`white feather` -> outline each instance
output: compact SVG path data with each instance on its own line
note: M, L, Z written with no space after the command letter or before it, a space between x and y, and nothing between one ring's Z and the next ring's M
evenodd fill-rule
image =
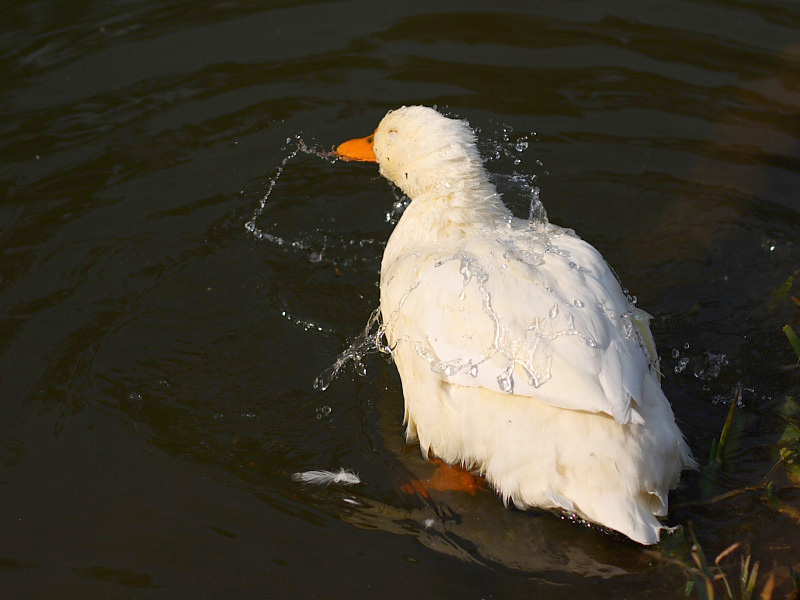
M293 473L292 480L313 485L325 486L334 484L353 485L361 483L359 476L353 472L342 468L337 472L322 470L314 470L303 472Z
M663 527L656 517L666 515L668 491L677 484L681 469L695 465L659 383L655 350L646 313L630 306L614 275L598 251L566 229L547 223L533 224L514 218L500 200L477 152L474 134L464 122L448 119L427 107L405 107L387 114L374 134L374 151L382 174L401 188L412 200L388 241L381 267L381 309L387 336L402 381L408 439L417 439L425 458L431 453L449 462L478 468L506 502L568 511L621 532L639 542L655 544Z

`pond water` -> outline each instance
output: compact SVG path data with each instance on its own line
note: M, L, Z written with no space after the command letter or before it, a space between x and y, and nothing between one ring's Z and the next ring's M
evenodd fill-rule
M0 391L0 587L5 597L156 598L244 597L399 598L621 597L684 598L690 526L710 558L737 541L761 563L761 584L771 572L781 593L791 589L789 566L800 569L800 492L775 455L785 424L779 408L800 390L794 356L780 328L799 319L789 294L776 293L800 265L800 6L791 1L408 2L383 6L365 2L54 2L7 2L0 17L0 129ZM368 165L332 162L296 147L321 148L371 132L386 110L405 104L431 104L477 128L483 155L513 211L527 217L531 184L539 187L550 221L573 228L602 252L641 307L651 313L668 396L692 450L704 465L739 386L743 394L722 468L685 475L667 522L683 528L652 550L549 513L509 510L492 494L441 493L426 501L401 493L402 485L429 472L416 447L403 442L401 385L393 365L379 354L346 366L324 391L312 384L360 332L378 303L379 258L405 200ZM357 471L362 484L316 488L292 480L297 471L341 468Z

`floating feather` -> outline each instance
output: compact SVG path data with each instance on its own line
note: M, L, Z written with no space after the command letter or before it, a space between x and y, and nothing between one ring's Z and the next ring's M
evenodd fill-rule
M314 470L303 472L293 473L292 480L313 485L323 485L325 486L335 484L353 485L361 483L359 476L353 472L343 468L336 472L321 470Z

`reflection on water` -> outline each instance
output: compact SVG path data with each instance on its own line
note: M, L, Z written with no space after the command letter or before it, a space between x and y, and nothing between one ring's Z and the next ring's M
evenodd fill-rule
M720 430L736 386L743 386L742 407L731 437L729 463L711 478L698 474L674 493L669 524L691 524L710 557L734 541L743 541L785 592L800 530L790 508L798 502L797 485L779 468L773 471L772 505L756 490L704 505L714 495L759 485L776 460L773 447L787 424L777 411L798 390L793 356L779 329L799 317L791 301L775 292L798 267L800 155L797 10L787 2L580 2L517 6L407 2L377 11L361 2L96 3L36 1L9 3L0 19L0 64L5 75L0 95L0 235L2 239L0 357L4 538L2 587L23 598L65 589L87 598L133 589L140 595L212 595L401 597L412 577L421 596L562 597L565 585L584 596L682 597L686 575L666 557L686 549L679 533L653 554L612 535L546 514L508 510L489 492L468 498L445 494L426 503L398 491L411 477L424 477L429 466L402 441L402 393L393 366L379 353L364 357L361 369L344 368L325 392L312 386L378 306L378 268L386 238L407 203L367 165L341 165L317 156L339 141L363 134L391 107L422 102L471 121L496 182L516 217L529 218L535 191L552 222L571 227L598 247L654 319L667 395L696 456L704 457ZM291 480L292 473L345 467L359 474L362 485L313 488ZM357 579L322 576L358 572Z

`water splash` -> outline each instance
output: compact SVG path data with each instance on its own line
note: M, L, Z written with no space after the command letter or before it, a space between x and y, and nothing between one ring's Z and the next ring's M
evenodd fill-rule
M397 224L400 218L411 201L400 189L395 186L391 187L395 200L390 210L385 213L385 221L393 225Z
M379 306L372 313L360 335L356 337L346 350L341 353L333 364L315 379L314 388L321 391L327 390L331 383L348 364L353 362L356 373L362 376L366 376L367 370L364 360L369 354L380 353L386 355L391 355L393 348L389 344L386 336L387 326L382 320L382 312ZM400 311L407 297L418 287L418 283L409 288L403 296L395 309L389 316L388 324L393 324L399 316ZM441 370L448 370L448 366L444 366Z
M286 310L281 310L280 315L295 326L300 328L305 331L315 331L325 333L333 333L332 329L326 328L311 321L299 318L292 314Z
M707 382L718 378L721 373L722 369L728 365L729 361L726 354L720 352L719 354L705 351L705 361L695 366L694 375L697 378Z
M373 311L364 329L353 341L346 350L337 357L336 361L315 379L314 388L321 391L325 391L343 368L352 362L358 375L366 375L367 370L364 361L367 355L379 352L385 354L390 354L391 350L385 342L385 327L381 321L381 312L379 307Z
M544 225L548 222L546 211L543 204L540 199L540 190L539 186L531 186L531 195L529 213L529 225L531 228Z
M522 173L514 171L511 175L494 174L492 177L507 204L520 216L524 215L523 210L527 208L527 217L529 224L529 229L536 230L549 224L546 211L541 199L541 189L537 182L538 178L536 174Z
M729 365L729 359L725 353L715 353L708 351L693 353L688 353L687 343L683 349L684 354L677 348L673 349L671 353L672 358L676 359L673 371L677 374L687 371L688 366L692 365L691 373L695 378L703 382L706 386L718 378L721 374L724 368Z
M479 144L481 148L481 153L486 156L487 162L493 163L510 161L513 165L511 175L505 175L497 173L492 176L497 184L506 181L511 185L509 191L515 196L520 196L529 200L528 220L533 224L543 225L548 222L545 208L540 199L541 189L537 182L538 174L523 171L529 170L523 166L524 155L538 139L538 132L520 133L514 133L514 128L510 125L498 122L500 136L494 135L490 137L479 136ZM536 167L544 167L543 162L539 159L535 159ZM472 127L476 134L482 132L480 127ZM535 169L545 175L549 174L547 170Z
M281 246L287 243L284 239L269 233L259 228L256 222L266 208L270 196L289 162L301 153L304 154L317 156L333 164L341 159L332 151L328 151L316 146L307 146L304 140L298 134L285 140L287 145L282 149L288 150L288 154L284 157L276 170L275 174L269 181L266 192L259 201L250 218L244 225L246 231L258 240L266 240Z
M488 161L492 162L502 160L509 160L515 165L520 165L523 159L522 154L530 148L530 143L537 141L537 132L523 133L514 133L514 128L510 125L502 123L497 123L500 129L500 138L493 137L489 139L479 135L479 142L482 154L486 156ZM470 126L477 134L481 133L482 129L476 126Z

